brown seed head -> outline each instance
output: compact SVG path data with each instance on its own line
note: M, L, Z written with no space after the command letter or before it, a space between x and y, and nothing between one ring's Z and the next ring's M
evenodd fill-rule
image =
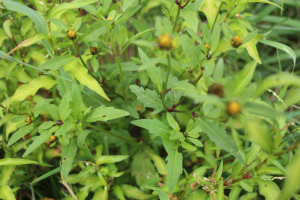
M231 43L232 47L237 48L243 44L243 39L239 36L234 36L236 37L232 38Z
M76 32L72 30L69 30L67 33L68 38L72 40L76 39Z
M238 115L241 111L241 107L239 103L240 102L234 101L230 101L232 102L228 102L227 105L226 110L228 114L233 116Z
M169 50L171 49L173 45L172 46L173 39L171 38L172 37L166 34L162 34L164 35L160 35L158 38L158 44L160 49L165 50Z
M98 49L99 48L95 47L90 46L90 52L92 55L96 55L98 53Z
M216 83L214 83L210 85L208 89L208 94L210 94L218 96L221 98L223 98L225 96L224 91L224 86L222 84Z

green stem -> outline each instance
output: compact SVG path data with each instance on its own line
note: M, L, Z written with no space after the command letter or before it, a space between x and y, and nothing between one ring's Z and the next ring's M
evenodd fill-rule
M97 126L92 125L88 125L88 127L92 128L99 131L103 132L118 138L124 140L132 142L133 140L133 142L137 142L136 139L132 138L127 138L116 134L101 128Z
M117 52L114 44L112 32L111 30L111 36L110 34L111 43L113 50L116 62L117 62L120 74L120 76L122 84L123 96L125 101L127 101L126 93L125 84L123 73L122 67L120 62L119 55L118 57Z
M167 73L167 75L165 80L164 87L162 93L162 100L164 108L168 111L168 109L165 104L165 93L167 89L167 85L171 69L171 58L170 58L171 56L169 51L167 56L168 60Z
M178 5L178 10L177 14L173 28L172 34L174 34L177 23L179 18L180 12L181 10L179 6Z
M75 50L77 55L80 59L83 65L88 69L88 67L84 61L83 60L80 54L79 53L79 45L77 49L74 43L74 40L73 42L73 46Z

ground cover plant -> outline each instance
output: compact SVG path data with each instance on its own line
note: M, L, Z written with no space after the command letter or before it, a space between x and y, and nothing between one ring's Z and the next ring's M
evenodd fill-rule
M8 200L45 199L82 199L103 200L126 199L197 200L201 199L222 200L249 199L272 200L300 199L300 147L299 122L300 82L299 72L300 4L297 0L145 0L70 0L66 1L52 0L0 0L0 59L0 199Z

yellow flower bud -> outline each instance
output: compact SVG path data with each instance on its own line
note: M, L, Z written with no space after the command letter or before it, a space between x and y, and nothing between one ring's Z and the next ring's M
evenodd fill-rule
M165 50L169 50L171 49L173 45L172 44L173 40L169 35L165 34L161 35L158 38L158 45L160 49Z
M90 52L92 55L96 55L98 53L98 49L99 48L95 47L90 46Z
M205 46L209 52L210 49L210 46L207 44L205 44Z
M72 40L76 39L76 32L72 30L69 30L67 33L68 38Z
M109 17L105 20L113 20L113 18L111 17Z
M239 36L234 36L236 37L232 38L231 43L231 45L235 48L237 48L243 44L243 39Z
M26 121L29 125L32 121L32 120L30 116L29 115L26 119Z
M56 140L56 137L53 135L50 136L50 141L53 142Z
M241 107L239 103L240 102L234 101L230 101L232 102L228 102L227 105L226 110L228 114L233 116L238 115L241 111Z

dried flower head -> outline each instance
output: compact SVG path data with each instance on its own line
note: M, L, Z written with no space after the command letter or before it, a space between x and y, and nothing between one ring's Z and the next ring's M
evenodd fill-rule
M158 39L158 45L160 49L165 50L169 50L171 49L173 45L172 46L173 39L171 38L172 37L166 34L163 34L159 36Z
M98 53L98 49L99 48L95 47L90 46L90 52L92 55L96 55Z
M223 98L225 96L224 91L224 86L221 84L217 83L214 83L210 85L208 89L208 92L206 93L218 96L221 98Z
M241 107L239 102L235 101L230 101L232 102L228 102L227 105L226 110L228 114L233 116L238 115L241 111Z
M58 120L56 123L56 125L60 126L64 123L60 120Z
M243 44L243 39L239 36L234 36L236 37L232 38L231 43L232 47L237 48Z
M69 30L67 33L68 38L72 40L76 39L76 32L72 30Z

